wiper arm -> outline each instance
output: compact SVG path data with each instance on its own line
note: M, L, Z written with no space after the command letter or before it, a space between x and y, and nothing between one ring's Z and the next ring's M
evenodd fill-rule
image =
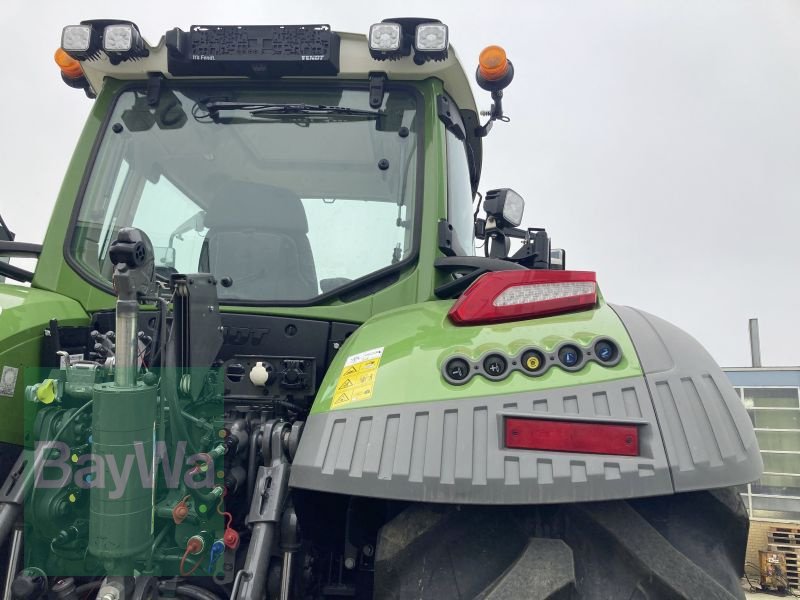
M250 103L230 101L209 101L203 105L210 115L226 110L245 110L250 111L250 115L256 117L283 114L321 115L332 114L358 116L376 118L384 114L383 112L330 105L319 105L293 103L289 104L261 103Z

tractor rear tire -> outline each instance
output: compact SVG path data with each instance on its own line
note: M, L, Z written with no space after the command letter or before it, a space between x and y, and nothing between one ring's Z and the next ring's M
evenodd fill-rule
M413 504L385 525L379 533L375 566L375 599L535 599L601 599L648 600L682 598L703 600L745 598L740 583L749 526L748 516L738 492L732 488L642 499L549 506L502 507Z

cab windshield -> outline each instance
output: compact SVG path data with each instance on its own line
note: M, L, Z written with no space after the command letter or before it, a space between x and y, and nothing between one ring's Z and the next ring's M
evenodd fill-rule
M368 90L335 88L273 90L266 88L220 89L201 85L162 89L156 99L144 89L127 89L119 94L85 189L69 248L78 268L93 279L110 281L113 269L107 250L121 227L138 227L148 235L155 250L157 275L167 279L171 273L210 272L230 287L218 286L219 299L241 303L311 302L321 295L368 281L369 276L401 264L413 255L419 166L417 103L412 91L388 88L379 109L370 107Z

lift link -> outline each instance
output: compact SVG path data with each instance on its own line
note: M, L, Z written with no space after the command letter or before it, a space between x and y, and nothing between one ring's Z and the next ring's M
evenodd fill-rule
M276 544L276 529L281 520L288 496L288 485L291 466L285 451L285 439L291 428L291 424L281 420L271 420L262 426L262 455L265 464L259 467L250 510L247 520L252 529L250 543L243 569L237 575L231 598L238 600L261 600L264 594L272 549ZM282 577L282 598L284 595L283 588L291 589L290 572Z

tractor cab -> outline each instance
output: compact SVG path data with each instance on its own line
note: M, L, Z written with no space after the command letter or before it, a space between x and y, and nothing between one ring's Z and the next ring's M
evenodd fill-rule
M496 119L502 119L502 90L513 78L513 67L499 47L488 48L477 71L478 84L491 91L495 103L486 123L481 124L467 76L449 42L447 25L431 19L395 19L373 25L367 36L333 32L328 25L280 26L193 26L187 31L171 29L156 46L148 45L133 22L97 20L66 27L56 57L64 82L96 98L96 141L84 175L65 246L66 260L76 272L99 288L112 293L109 248L121 228L134 227L146 232L154 248L156 276L165 283L174 273L209 272L219 281L218 296L224 304L291 306L346 302L372 295L403 280L419 277L418 264L433 264L436 256L474 256L474 236L491 239L492 256L507 258L509 234L532 244L534 232L516 230L522 215L522 198L510 191L506 211L511 220L502 220L505 189L487 198L487 206L499 208L499 216L475 221L473 204L480 176L483 139ZM432 298L432 284L452 280L452 264L442 272L425 269L424 299ZM537 266L550 267L549 241L539 234Z

